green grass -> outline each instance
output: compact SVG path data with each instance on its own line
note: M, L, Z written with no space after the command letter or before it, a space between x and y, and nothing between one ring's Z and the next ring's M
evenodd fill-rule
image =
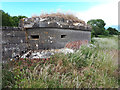
M94 42L96 46L99 46L99 48L104 49L118 49L118 36L116 35L117 36L113 35L115 36L109 36L111 37L106 36L108 37L102 36L99 37L95 38L97 37L92 38L92 42Z
M23 62L23 61L12 62L10 65L14 67L9 71L7 71L3 70L3 73L5 73L3 78L4 83L3 87L22 88L118 88L118 67L116 62L117 60L116 56L117 52L116 49L117 45L117 40L115 36L112 37L102 38L106 40L99 39L94 38L94 44L97 47L91 47L83 46L73 54L69 54L65 55L61 53L62 54L56 54L53 56L52 56L50 60L45 62L43 61L32 64L34 65L29 66L29 63L24 65ZM106 41L109 40L113 40L115 44L112 43L109 45L110 42ZM101 45L96 45L98 44L100 44ZM107 46L108 44L108 48Z

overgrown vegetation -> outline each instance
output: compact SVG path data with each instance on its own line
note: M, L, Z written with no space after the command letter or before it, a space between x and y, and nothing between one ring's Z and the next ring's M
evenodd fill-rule
M3 86L4 88L8 87L15 88L118 88L118 72L119 74L118 68L117 57L117 51L118 53L116 46L114 49L114 44L112 44L112 41L111 42L107 42L107 40L112 40L117 40L117 36L114 36L110 38L97 39L97 38L92 39L92 41L93 45L85 46L83 46L73 54L69 54L65 55L61 53L62 54L57 54L51 57L51 59L49 60L43 61L45 60L37 61L27 60L21 61L23 60L9 62L8 68L7 70L5 69L3 69L3 75L4 73L3 80ZM118 44L117 43L117 41L113 43ZM109 47L107 49L106 46L107 46ZM12 66L11 70L9 67L11 67ZM108 45L110 45L112 46L108 46Z
M39 16L42 18L52 17L50 18L55 17L57 17L62 18L68 20L70 20L75 23L80 23L85 24L85 22L84 21L79 19L79 18L72 14L66 13L67 14L58 12L56 13L50 13L52 14L43 13ZM33 16L33 18L35 17L37 16Z

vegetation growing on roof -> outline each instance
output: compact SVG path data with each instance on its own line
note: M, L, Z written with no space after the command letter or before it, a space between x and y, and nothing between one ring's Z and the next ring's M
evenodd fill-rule
M85 21L79 19L79 18L72 14L66 14L58 12L58 13L45 14L43 13L39 16L42 18L55 18L53 17L62 18L68 20L70 20L74 23L80 23L85 24ZM34 16L33 15L33 17L34 17Z

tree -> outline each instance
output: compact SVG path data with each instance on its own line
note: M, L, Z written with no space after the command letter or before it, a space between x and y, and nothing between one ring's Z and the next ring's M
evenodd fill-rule
M117 30L114 28L110 27L106 30L110 32L108 33L111 35L118 35L119 34L118 30Z
M28 18L25 16L13 16L12 18L13 22L13 26L16 26L17 27L19 23L20 19L24 18Z
M20 19L24 18L28 18L25 16L11 16L7 13L6 13L2 10L0 10L0 12L2 15L2 26L13 26L18 27L18 26Z
M12 19L8 13L6 13L2 10L0 10L0 12L2 15L2 26L13 26L12 23Z
M93 19L91 20L90 20L86 23L92 26L92 34L96 36L100 35L104 35L106 33L105 30L104 26L107 24L101 19Z

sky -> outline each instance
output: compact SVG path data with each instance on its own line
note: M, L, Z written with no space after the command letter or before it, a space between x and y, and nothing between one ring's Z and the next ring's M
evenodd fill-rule
M118 22L118 1L120 0L75 0L69 0L69 2L66 0L59 2L56 0L52 0L48 2L48 0L43 1L45 2L38 0L34 0L34 2L33 2L30 0L17 0L17 2L14 0L1 0L0 6L0 10L1 9L8 13L12 16L24 15L25 16L30 17L34 15L40 15L42 13L49 13L56 12L71 13L78 17L80 19L84 20L86 23L88 20L95 19L102 19L106 22L106 27L112 26L111 27L119 29L117 28Z

